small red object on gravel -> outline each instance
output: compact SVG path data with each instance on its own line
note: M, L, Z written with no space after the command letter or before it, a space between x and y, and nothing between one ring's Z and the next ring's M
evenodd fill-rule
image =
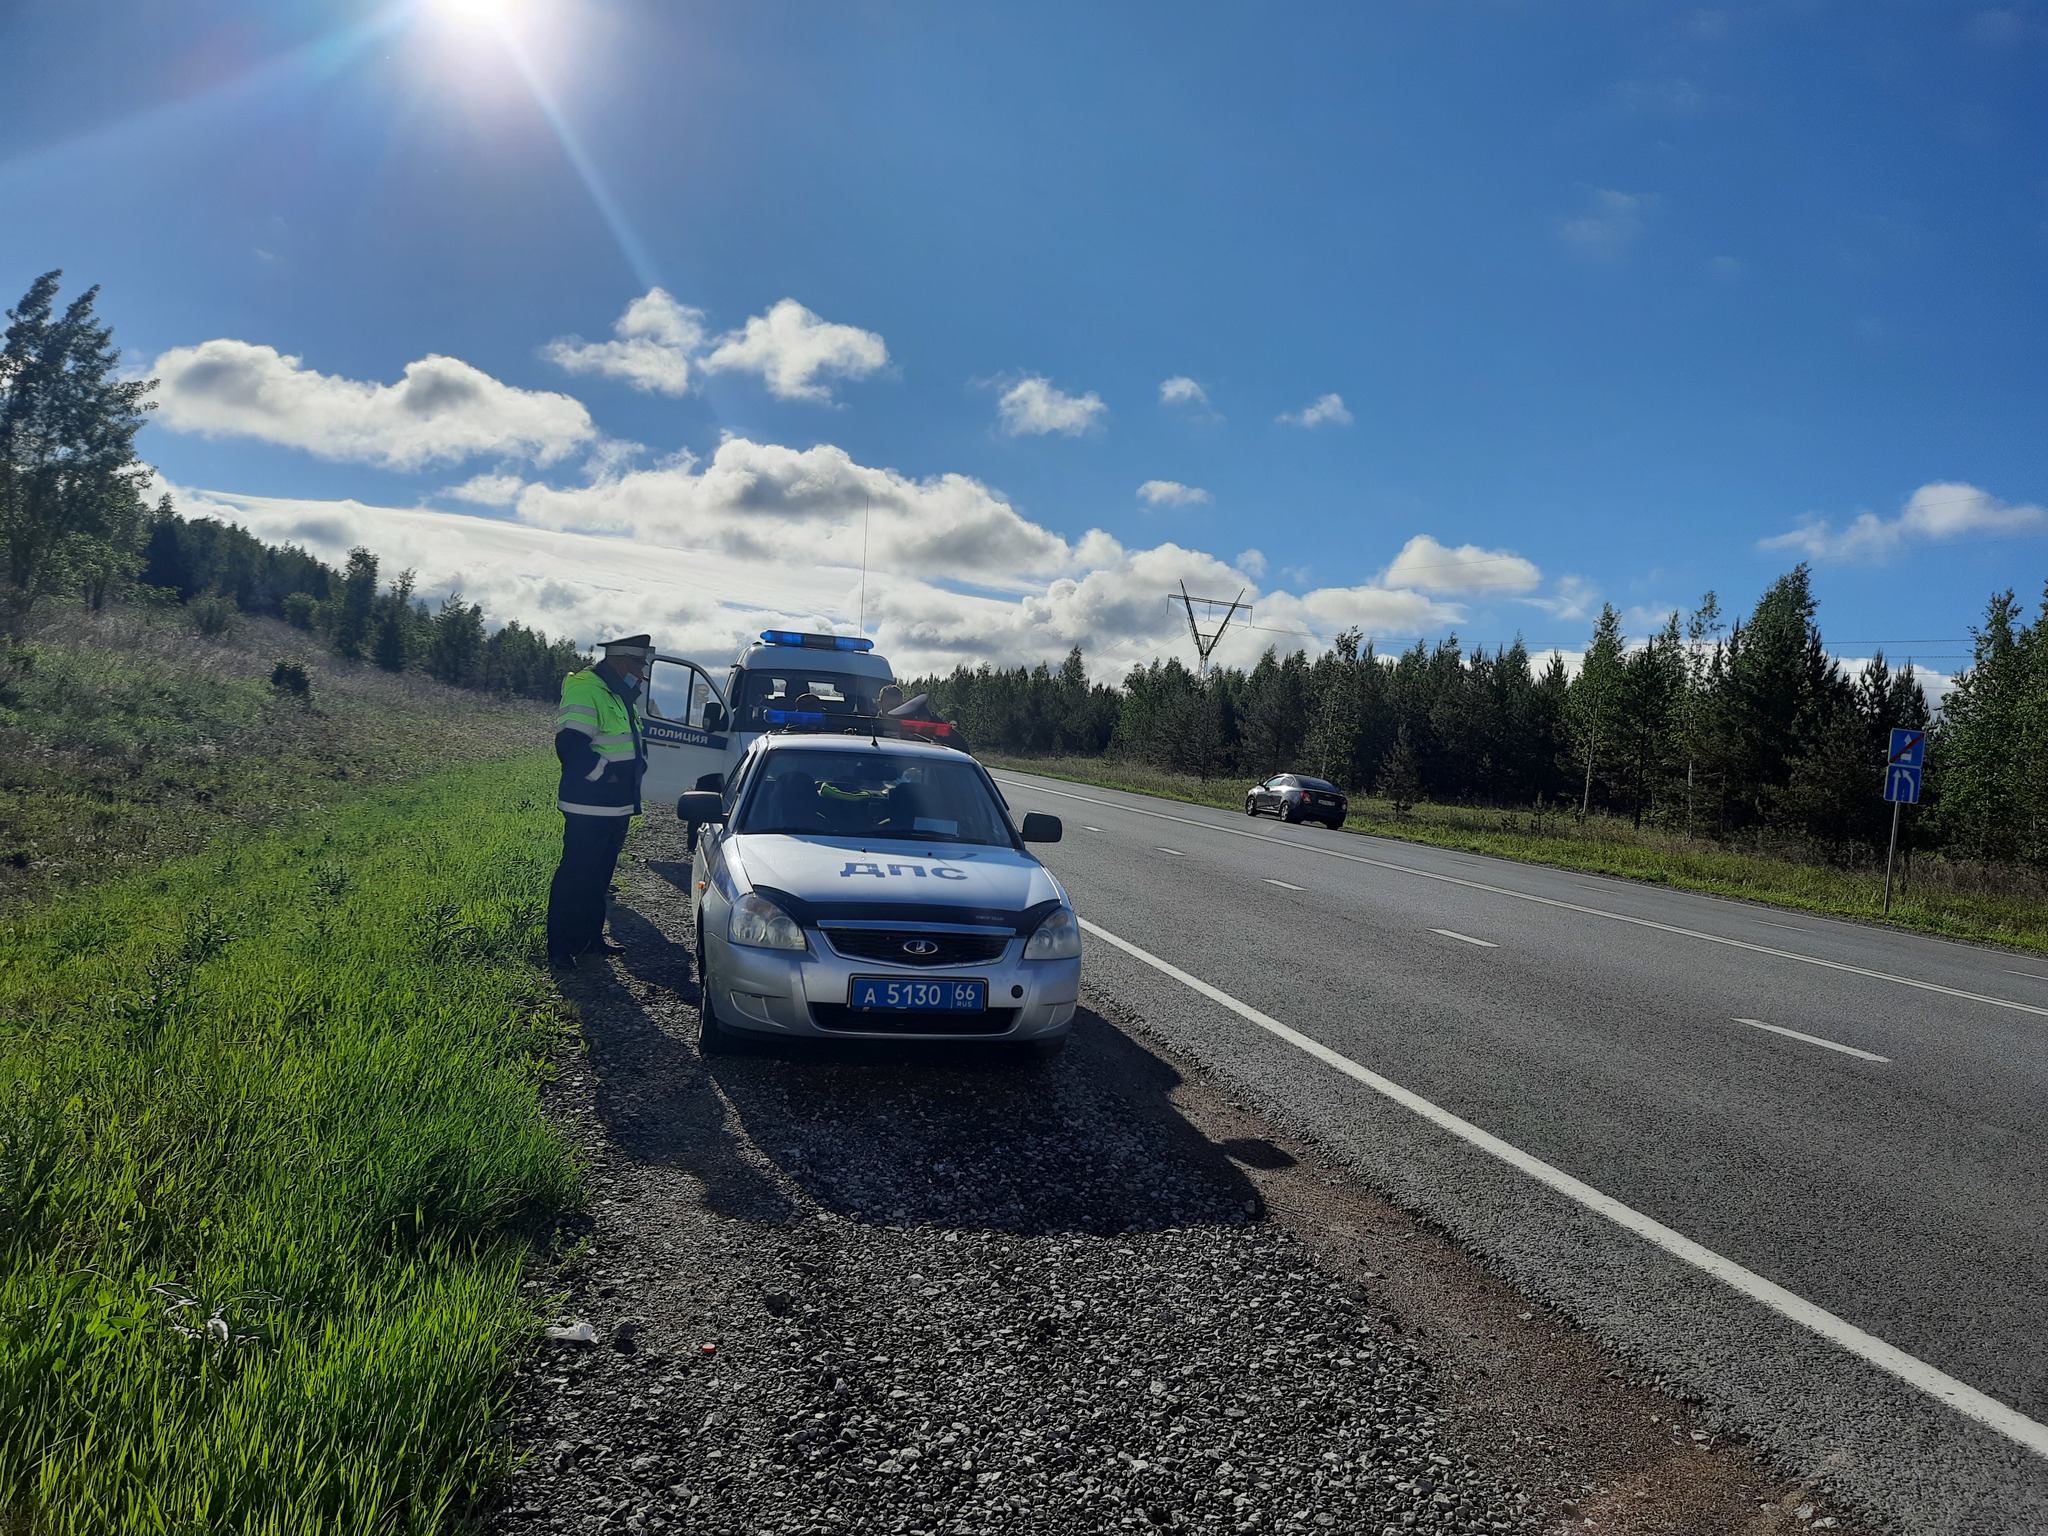
M700 1346L700 1354L704 1356L712 1356L716 1354L718 1346L714 1343L705 1343Z

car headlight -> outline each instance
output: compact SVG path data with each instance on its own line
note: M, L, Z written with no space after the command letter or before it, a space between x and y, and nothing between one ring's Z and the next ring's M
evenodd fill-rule
M738 897L731 907L727 936L735 944L762 948L800 951L808 948L803 933L797 922L771 900L751 891Z
M1076 958L1081 954L1081 930L1079 922L1071 908L1062 906L1047 916L1029 938L1023 952L1024 960L1046 960Z

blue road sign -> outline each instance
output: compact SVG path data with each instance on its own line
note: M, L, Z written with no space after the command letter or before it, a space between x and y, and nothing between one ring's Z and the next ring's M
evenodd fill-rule
M1917 771L1915 777L1917 783L1917 772L1924 764L1927 731L1893 727L1890 733L1890 745L1887 766L1909 767ZM1888 794L1888 798L1917 799L1917 787L1914 795L1895 797Z
M1895 763L1887 765L1883 798L1888 802L1916 803L1920 797L1923 768L1916 765Z

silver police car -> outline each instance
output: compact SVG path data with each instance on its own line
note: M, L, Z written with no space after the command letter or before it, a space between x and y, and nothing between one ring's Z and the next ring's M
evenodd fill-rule
M677 814L704 825L694 855L693 892L701 988L700 1043L707 1054L729 1050L740 1036L905 1038L1015 1041L1049 1057L1064 1044L1078 1000L1082 929L1060 883L1023 845L1060 839L1060 819L1032 812L1016 828L993 782L978 761L954 748L862 730L860 734L774 734L755 741L723 791L685 794Z

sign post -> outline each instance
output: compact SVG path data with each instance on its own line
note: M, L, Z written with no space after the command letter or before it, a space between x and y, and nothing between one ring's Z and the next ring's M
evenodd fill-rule
M1893 727L1890 734L1890 746L1885 770L1884 797L1895 806L1887 859L1883 914L1888 917L1892 899L1894 866L1903 804L1916 803L1920 797L1925 757L1926 731Z

